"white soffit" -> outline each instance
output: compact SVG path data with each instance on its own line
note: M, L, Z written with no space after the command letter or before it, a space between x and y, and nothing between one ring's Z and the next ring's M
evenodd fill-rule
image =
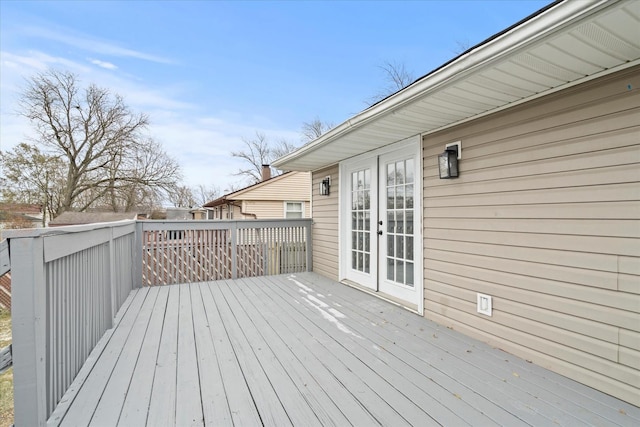
M274 166L287 170L316 170L356 155L420 134L432 132L498 111L611 72L640 63L640 1L634 0L608 1L590 0L586 1L564 1L531 18L501 35L486 42L393 95L353 117L305 146L275 162Z

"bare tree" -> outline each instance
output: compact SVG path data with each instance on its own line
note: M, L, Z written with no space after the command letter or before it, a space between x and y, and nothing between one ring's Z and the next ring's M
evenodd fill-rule
M297 146L291 143L284 139L279 139L270 149L270 163L288 154L297 149Z
M237 151L232 151L230 155L244 160L246 164L244 168L239 169L234 175L248 178L253 182L259 182L261 178L262 165L270 163L270 151L267 139L265 134L260 132L256 131L256 138L252 139L242 138L244 149Z
M318 138L335 126L331 123L321 121L317 116L316 118L309 122L303 122L301 133L301 138L303 142L309 142L314 140Z
M243 138L244 150L235 151L231 152L231 156L245 160L245 167L240 169L234 174L247 178L253 183L260 182L262 175L262 165L271 165L271 162L294 150L296 146L282 139L274 144L270 143L264 133L257 131L254 139ZM273 168L272 167L271 172L274 176L282 172Z
M412 83L415 79L413 73L407 70L405 64L400 62L385 61L377 67L382 71L383 75L384 86L366 102L368 105L372 105L406 87Z
M169 192L168 197L169 201L173 204L174 207L192 207L196 205L196 201L191 188L187 186L183 185L177 185Z
M108 200L113 210L129 207L139 202L138 198L146 194L168 191L175 186L180 178L180 169L176 162L168 157L158 144L144 137L143 132L148 125L147 115L135 113L125 104L123 98L93 84L81 89L77 76L72 73L52 70L37 75L28 80L20 102L20 113L31 121L36 134L35 142L45 148L49 155L59 158L65 163L65 181L60 193L60 203L53 216L72 209L84 210L97 203ZM126 202L117 199L127 193Z
M205 204L210 201L217 199L221 194L220 188L214 185L208 186L201 184L192 189L192 193L197 205L201 206Z

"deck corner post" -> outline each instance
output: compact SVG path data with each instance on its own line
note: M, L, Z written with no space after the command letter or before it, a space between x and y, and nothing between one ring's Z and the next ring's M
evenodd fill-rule
M312 220L308 220L305 226L306 234L306 272L313 272L312 239Z
M11 252L12 290L12 322L14 377L14 409L16 426L44 426L47 420L46 353L46 324L47 320L46 297L46 283L44 241L44 237L11 238L10 245Z
M231 273L232 279L237 279L238 273L238 267L237 260L238 250L237 233L238 229L237 225L237 221L233 221L230 225L231 241L231 266L232 270Z

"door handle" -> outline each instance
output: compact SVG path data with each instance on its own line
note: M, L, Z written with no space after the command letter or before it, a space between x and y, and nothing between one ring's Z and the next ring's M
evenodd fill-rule
M382 235L383 233L383 231L382 230L378 230L377 233L378 235Z

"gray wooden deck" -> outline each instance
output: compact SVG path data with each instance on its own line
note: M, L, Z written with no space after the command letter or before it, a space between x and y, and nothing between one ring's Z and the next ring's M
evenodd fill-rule
M640 409L433 323L385 301L311 273L149 288L133 291L118 315L117 325L104 336L48 422L76 426L248 425L299 426L326 425L400 426L457 425L640 425Z

